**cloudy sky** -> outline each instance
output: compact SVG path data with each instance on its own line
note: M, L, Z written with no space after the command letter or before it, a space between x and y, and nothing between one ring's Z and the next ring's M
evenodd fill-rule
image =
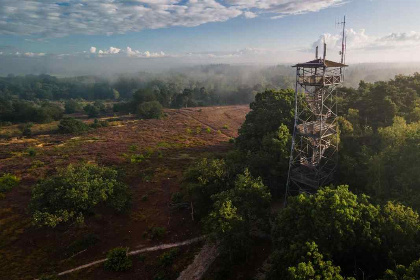
M76 65L80 62L97 66L122 68L125 63L134 70L140 65L145 69L183 63L199 64L212 63L255 63L260 64L291 63L308 60L314 56L313 49L324 40L328 43L328 58L338 60L338 51L341 43L340 30L334 25L343 15L347 16L347 36L348 48L347 63L367 62L420 61L420 0L414 0L69 0L65 1L55 0L0 0L0 74L24 67L27 71L44 72L59 71L53 66L63 68L67 65Z

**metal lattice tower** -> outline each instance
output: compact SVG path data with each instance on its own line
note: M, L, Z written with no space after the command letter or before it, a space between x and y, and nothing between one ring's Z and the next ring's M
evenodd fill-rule
M341 55L341 62L335 62L325 59L326 55L326 45L324 42L324 51L323 58L318 58L318 46L316 49L316 59L308 62L294 65L296 69L295 110L294 128L286 189L286 200L288 195L305 192L310 193L315 192L318 188L331 182L336 167L338 147L337 118L337 107L336 88L341 86L344 78L345 56L345 18L343 24L343 35Z

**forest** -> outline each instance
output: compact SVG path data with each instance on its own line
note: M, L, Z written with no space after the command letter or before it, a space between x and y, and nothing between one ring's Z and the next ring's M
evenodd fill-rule
M290 198L287 206L273 216L269 203L283 196L287 173L294 108L294 90L266 90L258 93L250 106L251 110L239 131L239 135L235 140L235 148L223 159L204 159L186 173L186 188L195 204L195 213L202 218L208 233L221 243L228 262L219 272L220 279L229 278L229 267L236 262L246 262L252 253L251 248L256 236L271 235L273 250L266 268L266 279L420 279L420 222L418 212L420 208L420 177L418 173L420 153L420 73L410 76L397 75L393 80L372 83L360 82L358 88L341 88L339 100L340 116L340 146L338 172L332 185L320 189L311 195L303 194Z
M94 151L100 164L92 164L79 158L29 181L30 199L24 211L30 215L31 225L49 232L85 229L104 209L113 215L132 215L138 200L147 201L152 192L139 196L129 183L139 176L139 166L161 160L170 149L189 148L195 137L219 137L229 129L226 123L216 132L213 126L186 125L186 120L171 121L178 108L195 108L198 115L205 106L243 104L250 103L250 109L236 137L230 137L227 150L220 153L204 153L182 170L179 190L170 197L171 208L181 209L208 238L218 246L220 255L208 279L236 279L234 267L252 264L258 254L257 245L268 240L270 253L259 269L262 279L363 279L404 280L420 279L420 165L420 74L398 75L387 81L368 82L360 81L357 87L341 87L337 98L339 113L339 164L333 183L311 194L301 194L288 198L287 207L283 203L293 126L295 94L289 69L281 66L243 80L229 80L243 76L240 70L222 65L200 67L200 72L190 75L174 73L158 79L152 75L143 78L119 77L112 81L93 77L59 78L47 75L33 76L11 76L0 79L0 119L3 129L18 123L22 139L31 137L31 123L59 122L56 132L73 136L71 144L96 128L100 132L116 130L126 115L130 114L127 122L146 121L170 121L170 126L183 125L181 145L178 138L140 150L134 143L124 150L118 146L118 158L106 165L99 152ZM119 248L109 251L105 269L117 271L130 270L132 264L126 253L127 248ZM4 164L9 172L0 174L0 195L5 200L24 180L11 172L17 166ZM31 160L31 171L45 164L33 165L39 154L47 156L38 146L25 146L25 153ZM154 226L144 230L144 238L154 241L165 236L166 228ZM160 265L166 269L153 279L174 279L173 266ZM161 262L175 259L178 253L168 251ZM150 175L144 175L145 184L152 182ZM16 152L11 152L5 157L16 157ZM186 159L178 156L176 163ZM88 124L85 118L96 120ZM88 141L98 141L98 135ZM57 147L50 152L62 151ZM159 166L156 174L163 173Z

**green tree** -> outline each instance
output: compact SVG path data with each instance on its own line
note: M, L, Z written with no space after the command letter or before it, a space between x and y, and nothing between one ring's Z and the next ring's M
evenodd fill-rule
M420 279L420 259L418 259L410 264L408 268L403 265L397 265L395 270L388 269L385 273L383 280L415 280Z
M209 215L206 222L207 228L213 238L219 241L222 247L231 259L240 256L246 255L252 243L252 236L262 232L267 232L269 229L269 220L271 196L267 187L262 182L260 178L256 179L251 176L247 169L244 174L240 174L236 177L233 188L213 195L211 200L214 200L213 210Z
M119 181L117 172L112 169L89 164L76 165L78 166L69 165L67 168L59 170L57 174L50 177L42 181L33 188L30 210L33 214L33 219L36 225L54 227L62 223L70 221L83 222L85 214L92 212L97 205L105 202L119 212L126 210L130 202L130 197L128 187Z
M157 101L152 101L150 102L145 102L141 103L138 107L137 113L141 118L150 119L158 119L162 117L162 105Z
M313 240L318 246L320 252L342 268L344 275L364 274L379 277L391 263L404 263L418 257L420 251L416 243L419 236L420 222L416 213L412 209L390 203L383 207L371 204L365 195L356 195L348 191L348 186L340 186L335 189L331 188L323 188L313 195L301 195L289 199L288 206L280 212L273 228L273 240L275 249L281 257L277 257L278 261L284 260L284 256L287 256L290 243L299 246ZM283 265L278 262L274 265Z
M71 100L66 101L64 105L66 115L67 114L72 114L78 112L82 109L80 103L73 99L69 99Z
M68 117L64 117L60 122L58 126L58 128L59 132L64 134L69 133L75 134L84 132L88 130L89 130L89 126L83 122L74 118Z

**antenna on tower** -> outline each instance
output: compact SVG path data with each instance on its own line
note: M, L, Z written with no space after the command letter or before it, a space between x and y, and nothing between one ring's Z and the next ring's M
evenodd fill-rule
M342 30L342 42L341 51L339 53L341 56L341 63L343 64L345 61L346 42L346 37L345 30L346 22L346 18L344 15L344 18L342 22L339 22L335 24L338 25L342 25L343 29Z

